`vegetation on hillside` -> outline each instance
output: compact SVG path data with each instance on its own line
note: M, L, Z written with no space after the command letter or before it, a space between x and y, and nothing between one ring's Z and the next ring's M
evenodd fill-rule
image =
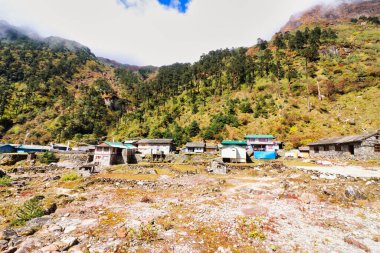
M3 141L45 143L52 141L61 142L66 140L83 141L93 143L108 138L123 140L127 138L174 138L179 145L189 140L214 140L242 138L246 133L270 133L287 142L288 146L299 146L325 135L347 134L380 128L379 112L379 47L377 41L380 34L376 17L366 17L367 22L363 24L354 20L350 23L340 23L324 27L313 26L301 27L295 31L275 34L271 41L259 40L254 47L215 50L201 56L200 60L193 64L181 63L161 67L157 70L150 68L141 68L134 71L124 68L115 69L102 63L86 48L69 49L63 45L52 47L47 42L35 40L11 31L5 39L0 39L0 89L5 92L0 93L0 135Z

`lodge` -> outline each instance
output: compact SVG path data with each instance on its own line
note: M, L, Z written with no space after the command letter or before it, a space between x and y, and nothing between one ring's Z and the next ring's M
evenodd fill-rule
M337 158L360 159L364 160L371 159L376 159L380 158L380 130L370 133L358 135L347 136L324 139L311 143L308 145L310 148L310 155L313 159L315 157L330 158Z

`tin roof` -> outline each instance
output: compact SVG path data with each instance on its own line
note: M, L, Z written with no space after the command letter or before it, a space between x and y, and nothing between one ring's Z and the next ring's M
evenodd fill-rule
M118 148L125 149L129 149L138 148L130 144L124 144L120 142L110 142L106 141L99 145L97 145L101 147L108 146Z
M218 147L218 145L217 144L207 143L206 144L206 148L211 149L217 149Z
M360 142L368 138L380 133L379 131L375 131L377 132L367 133L368 134L355 135L347 136L322 139L318 141L308 144L309 146L320 145L336 144L351 143L356 142Z
M259 135L249 134L251 135L247 135L246 134L245 139L254 138L267 138L272 139L276 138L272 135Z
M22 144L16 148L21 149L27 149L34 150L32 149L39 150L50 150L51 148L50 146L34 145L26 145Z
M138 141L139 144L171 144L173 143L173 139L143 139Z
M205 143L203 142L188 142L187 144L186 142L186 147L191 148L203 148L205 147Z
M222 145L246 145L246 141L240 140L223 140L222 143Z

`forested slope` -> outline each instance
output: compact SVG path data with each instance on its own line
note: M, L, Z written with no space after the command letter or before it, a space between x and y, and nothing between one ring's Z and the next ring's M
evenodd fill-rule
M357 20L331 22L323 25L313 24L301 26L290 32L276 34L271 41L258 40L257 44L250 48L220 49L202 55L199 61L193 64L178 63L156 69L151 67L132 70L124 67L118 68L105 64L103 60L99 60L86 48L76 43L56 38L44 39L32 38L6 24L0 30L0 84L2 92L0 96L0 128L1 142L21 142L26 138L27 142L44 143L52 141L61 142L67 140L84 141L93 143L106 138L121 140L129 138L158 137L174 138L180 145L191 139L196 140L204 139L213 140L242 138L246 133L271 133L287 143L288 147L302 145L323 136L356 133L380 128L380 98L379 26L377 17L364 18Z

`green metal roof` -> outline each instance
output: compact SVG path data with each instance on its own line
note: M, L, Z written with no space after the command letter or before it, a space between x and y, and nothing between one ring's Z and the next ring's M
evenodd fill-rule
M256 138L266 138L272 139L276 138L272 135L247 135L246 134L245 139Z
M136 148L136 147L130 144L124 144L120 142L109 142L108 141L104 142L104 143L112 147L119 148L123 148L123 149L127 148L129 149Z
M222 140L222 145L246 145L246 141L240 140L224 140L223 142Z

